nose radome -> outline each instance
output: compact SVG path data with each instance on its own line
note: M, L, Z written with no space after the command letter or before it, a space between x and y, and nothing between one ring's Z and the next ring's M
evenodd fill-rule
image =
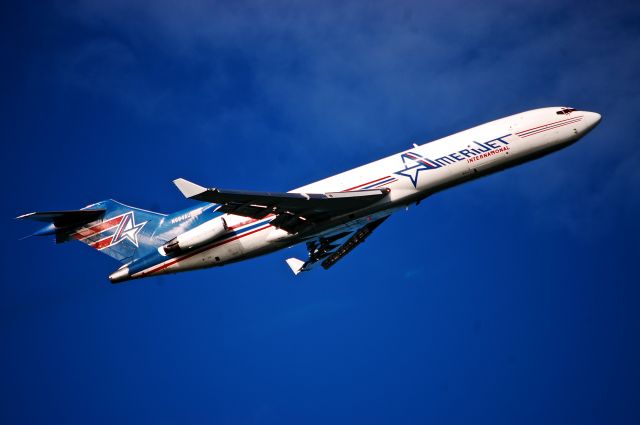
M600 114L595 112L583 111L585 130L589 131L599 124L602 118Z

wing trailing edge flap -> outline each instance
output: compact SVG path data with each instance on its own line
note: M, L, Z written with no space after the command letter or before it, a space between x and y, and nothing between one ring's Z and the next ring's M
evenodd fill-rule
M351 192L329 192L320 194L287 192L283 193L242 191L206 188L179 177L174 183L186 198L222 205L218 210L227 213L260 219L272 214L277 217L270 223L294 234L309 225L317 223L334 216L358 210L374 203L386 196L389 192L389 188L357 191Z
M292 258L285 259L288 266L289 266L294 274L297 275L303 270L305 263L304 261L292 257Z
M345 232L326 238L321 238L307 243L309 257L306 262L295 258L290 258L285 261L296 276L301 272L310 271L313 267L319 263L326 270L330 268L336 263L369 237L374 230L388 218L387 216L371 222L361 227L354 232ZM350 237L342 243L335 243L350 235Z

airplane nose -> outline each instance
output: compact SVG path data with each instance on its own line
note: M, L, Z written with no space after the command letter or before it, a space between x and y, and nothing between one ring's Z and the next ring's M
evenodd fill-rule
M584 121L584 131L587 132L591 130L599 124L602 118L600 114L595 112L593 112L583 111Z

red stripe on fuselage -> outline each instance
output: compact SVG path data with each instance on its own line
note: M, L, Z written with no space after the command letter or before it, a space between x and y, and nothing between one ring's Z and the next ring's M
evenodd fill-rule
M234 230L239 228L256 222L274 216L274 214L268 214L268 215L262 218L258 219L250 219L248 220L233 226L229 227L229 230Z
M376 182L389 178L391 176L386 176L381 178L373 180L369 182L365 183L352 187L348 189L342 190L345 191L350 191L364 186L369 185Z
M150 269L149 271L142 271L142 276L152 274L165 269L168 267L193 256L205 251L225 244L239 239L265 229L271 227L271 224L268 224L263 227L260 227L251 231L234 237L224 241L219 242L210 246L203 247L202 249L195 251L184 256L162 264Z
M398 180L394 178L394 179L376 186L376 188L379 188L385 186L389 184L397 181Z
M565 119L563 120L551 122L546 124L535 127L515 133L518 135L537 129L551 125L564 122L566 121L573 120L578 118L582 118L582 116L577 116L579 117L574 117Z
M582 118L576 119L578 120L558 124L548 127L531 132L528 133L524 135L519 135L519 137L523 138L527 137L557 128L567 125L573 124L579 122Z

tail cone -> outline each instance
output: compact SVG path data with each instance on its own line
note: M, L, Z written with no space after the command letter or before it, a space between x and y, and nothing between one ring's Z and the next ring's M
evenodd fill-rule
M119 283L130 279L129 268L127 267L123 267L117 270L108 277L112 284L114 284Z

